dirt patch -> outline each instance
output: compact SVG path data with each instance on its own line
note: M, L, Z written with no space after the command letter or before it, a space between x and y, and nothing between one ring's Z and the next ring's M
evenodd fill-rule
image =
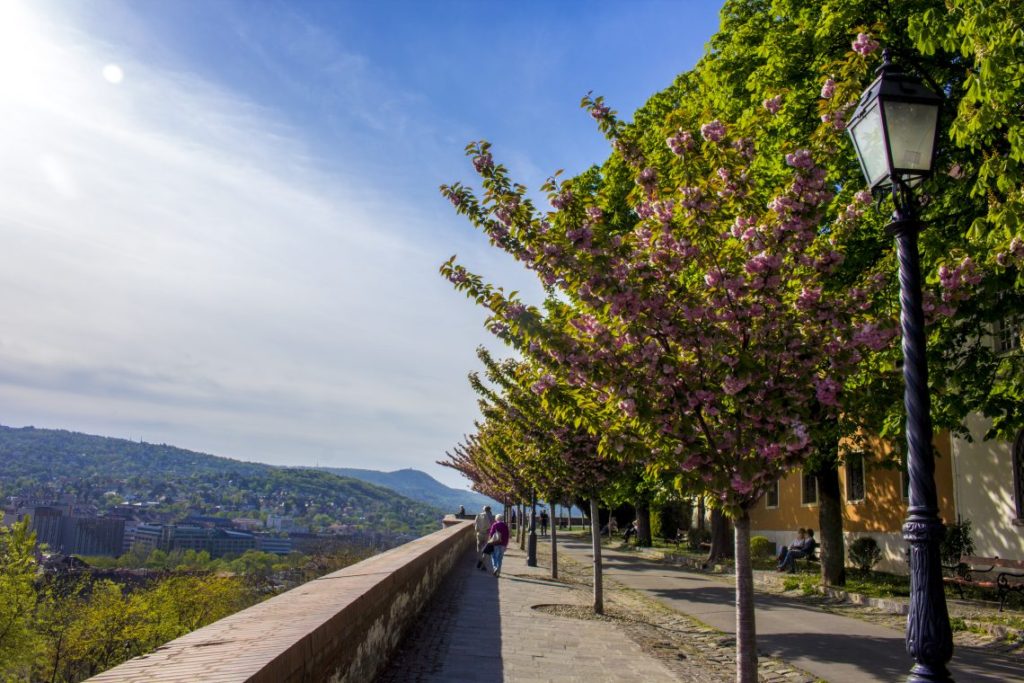
M596 615L588 605L537 605L534 609L574 619L599 619L616 622L628 638L640 646L645 653L656 658L682 681L697 683L724 683L735 681L735 642L732 636L670 609L640 593L631 590L605 576L604 581L605 615ZM816 678L777 659L761 657L759 661L759 680L765 683L812 683ZM581 564L563 554L559 554L559 581L582 590L592 589L592 571L590 566ZM550 568L549 548L538 546L538 565Z

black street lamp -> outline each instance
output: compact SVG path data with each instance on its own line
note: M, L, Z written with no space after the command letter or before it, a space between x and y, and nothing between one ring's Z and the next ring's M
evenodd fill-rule
M536 494L534 490L531 493L531 506L529 532L527 547L527 565L533 567L537 567L537 546L536 523Z
M952 635L942 582L939 546L945 530L938 513L932 440L918 236L922 226L918 219L912 188L931 174L936 150L938 117L942 98L924 86L919 78L903 73L892 63L887 49L876 79L863 94L848 127L865 177L873 192L890 190L896 207L888 231L896 237L899 268L902 340L909 478L909 506L902 537L910 544L911 595L906 634L907 651L916 661L907 680L914 683L953 681L946 667L953 653Z

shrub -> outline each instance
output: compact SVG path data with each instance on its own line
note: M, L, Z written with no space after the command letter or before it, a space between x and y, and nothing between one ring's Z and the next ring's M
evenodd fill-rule
M701 544L711 542L711 532L706 528L703 529L693 528L689 530L687 537L687 542L688 548L692 551L697 552L702 551Z
M655 538L675 539L679 529L687 530L690 525L690 519L692 515L692 505L688 502L671 501L663 504L653 509L651 517L651 535Z
M867 536L856 538L849 544L849 557L854 566L862 572L867 573L878 563L881 558L881 551L876 540L873 537Z
M967 520L946 527L945 535L940 546L940 553L943 564L950 566L958 564L962 555L974 555L974 545L971 535L971 522Z
M755 536L750 539L750 550L752 558L766 558L774 555L774 543L764 536Z

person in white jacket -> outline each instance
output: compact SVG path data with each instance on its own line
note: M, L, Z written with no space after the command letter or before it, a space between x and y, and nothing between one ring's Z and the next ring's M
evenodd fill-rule
M494 517L490 506L484 506L481 512L476 515L474 522L474 527L476 532L478 561L476 566L483 570L483 550L487 542L490 528L494 521Z

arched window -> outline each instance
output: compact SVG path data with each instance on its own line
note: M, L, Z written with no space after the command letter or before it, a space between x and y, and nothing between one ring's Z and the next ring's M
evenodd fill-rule
M1016 520L1020 521L1024 521L1024 429L1018 435L1015 441L1013 452L1013 478Z

